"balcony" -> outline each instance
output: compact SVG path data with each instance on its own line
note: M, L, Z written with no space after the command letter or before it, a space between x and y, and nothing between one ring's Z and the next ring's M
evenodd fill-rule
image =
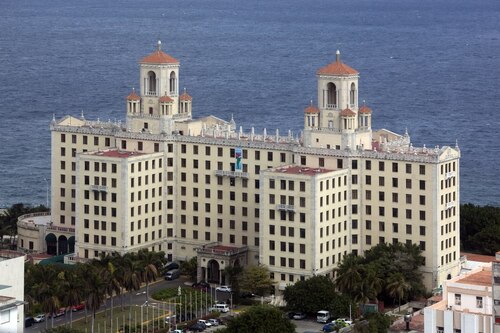
M227 176L225 177L229 177L238 178L236 177L243 178L249 178L249 174L248 172L236 171L217 170L216 170L215 173L216 176L222 177Z
M145 94L147 96L157 96L157 95L156 91L146 91Z
M295 212L295 209L293 205L279 204L277 204L276 207L277 210L284 211L288 211Z
M326 104L326 109L337 109L338 105L337 107L337 104Z
M446 203L446 210L451 209L456 206L456 203L454 201Z
M90 187L92 191L98 191L107 192L107 186L95 185L91 185Z
M452 172L447 172L445 175L445 180L447 180L456 176L456 172L454 171L450 171Z

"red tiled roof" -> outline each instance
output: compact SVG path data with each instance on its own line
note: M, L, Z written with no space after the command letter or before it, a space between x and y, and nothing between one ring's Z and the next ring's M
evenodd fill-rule
M311 105L305 109L304 112L307 113L318 113L320 112L318 108L312 105Z
M117 158L127 158L132 156L136 156L143 155L143 153L141 153L133 151L110 150L105 150L107 151L98 151L93 153L93 155L94 155Z
M175 101L172 98L166 95L163 95L165 96L160 97L159 101L163 103L167 103Z
M180 97L180 100L183 101L188 101L192 100L192 97L188 94L186 93L188 92L184 92Z
M348 108L347 108L343 110L342 110L340 114L342 116L355 116L356 114L356 113Z
M273 172L277 173L290 174L302 174L306 175L311 176L318 174L330 172L331 170L323 168L315 168L300 166L290 166L288 167L279 167L273 170Z
M359 110L360 113L372 113L372 109L367 106L363 104Z
M317 72L317 74L330 75L355 75L360 73L356 70L345 64L340 61L340 54L341 53L337 52L337 57L336 61L324 67L320 68Z
M492 284L492 272L489 270L484 270L477 272L466 276L456 281L458 283L459 283L484 286L491 286Z
M495 256L482 255L478 254L469 253L461 252L460 254L463 256L465 256L467 260L472 261L488 263L495 261Z
M178 64L179 60L176 59L160 50L157 50L145 57L139 62L141 63L145 63L160 64L167 63Z
M126 99L129 100L140 100L140 97L135 91L134 89L127 97Z

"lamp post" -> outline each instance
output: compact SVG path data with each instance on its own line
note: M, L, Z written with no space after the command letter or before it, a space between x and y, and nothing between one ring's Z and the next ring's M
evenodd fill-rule
M46 183L46 207L50 209L49 200L49 191L50 189L49 184L49 180L48 178L44 178L44 179Z

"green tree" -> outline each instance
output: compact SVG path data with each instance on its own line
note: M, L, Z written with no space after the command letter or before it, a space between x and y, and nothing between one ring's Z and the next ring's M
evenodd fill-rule
M464 204L460 206L460 240L462 249L487 255L493 255L500 247L500 240L498 236L498 226L500 226L500 207L486 206L478 206L471 204Z
M147 249L143 249L138 252L138 258L142 269L141 272L141 280L146 283L146 299L149 300L149 283L155 281L158 275L158 270L157 265L161 264L158 259L157 255L153 252L148 251Z
M412 288L410 283L406 279L404 275L400 272L393 272L388 278L386 288L388 295L399 301L399 310L401 305L401 299L404 299Z
M243 272L240 279L240 286L241 290L248 291L263 296L267 295L270 291L274 284L273 280L270 277L269 270L266 266L260 265L258 266L248 266Z
M183 275L185 275L189 276L190 280L196 282L197 278L197 257L195 256L180 264L180 269Z
M63 292L61 293L62 299L61 297L62 304L68 307L77 306L82 302L83 298L82 292L83 282L77 273L79 270L72 268L71 269L67 269L63 272L61 284L61 288ZM70 311L70 328L72 328L73 320L73 311ZM78 264L76 265L80 266L83 264Z
M284 316L282 312L277 308L269 305L258 305L250 308L227 323L227 328L220 330L224 333L292 333L296 332L294 324Z
M349 305L350 303L348 298L337 293L333 282L330 278L323 276L315 276L303 281L298 281L293 285L287 286L284 291L283 296L287 304L287 308L291 310L299 310L308 313L315 313L320 310L329 310L333 315L342 316L349 314Z
M101 271L99 271L96 267L89 265L84 281L85 281L86 299L86 308L91 311L91 332L94 333L94 328L95 316L101 305L105 300L106 284L104 280L101 275Z

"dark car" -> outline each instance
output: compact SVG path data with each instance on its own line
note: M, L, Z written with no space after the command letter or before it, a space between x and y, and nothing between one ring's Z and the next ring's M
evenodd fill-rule
M240 293L239 296L241 298L251 298L255 296L256 295L251 292L244 291Z
M208 291L206 290L210 289L210 284L204 281L200 281L202 282L193 283L192 286L193 288L198 289L205 291Z
M31 327L35 322L33 317L26 317L25 320L25 327Z
M200 332L204 331L206 326L201 324L202 323L195 323L195 324L189 327L187 331Z

